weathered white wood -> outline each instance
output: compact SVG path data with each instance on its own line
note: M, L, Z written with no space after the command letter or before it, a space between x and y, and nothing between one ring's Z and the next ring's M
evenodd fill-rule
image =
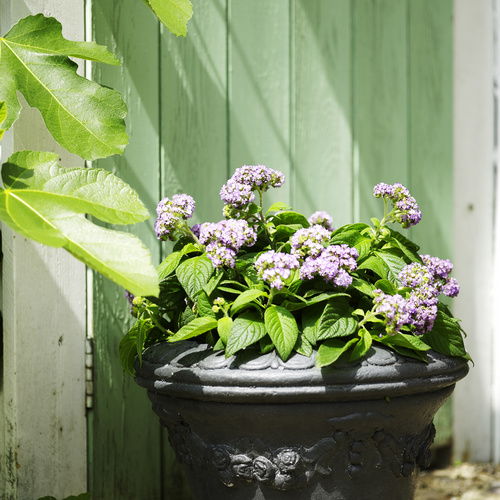
M48 494L60 498L86 491L86 459L85 370L85 267L61 249L47 248L18 236L3 225L2 233L3 267L2 274L3 353L0 392L0 498L7 500L32 500ZM7 0L0 3L1 35L21 17L39 12L56 17L63 25L63 33L68 38L82 40L84 33L83 0ZM78 157L70 155L57 146L46 131L38 111L25 107L21 118L1 143L1 161L5 161L11 152L23 149L30 149L59 152L62 166L75 166L84 163Z
M492 385L493 377L498 378L498 368L494 368L496 358L497 366L500 353L498 342L498 300L493 294L494 286L492 269L494 180L493 169L493 4L491 0L455 0L454 31L454 224L454 251L455 275L461 284L460 296L454 300L454 311L462 320L462 326L468 333L466 345L475 363L468 376L458 384L454 397L454 433L456 458L477 461L490 461L493 457L492 446L495 429L499 423L498 393L500 389L498 382ZM497 438L495 456L498 460L498 442ZM498 263L498 246L496 258ZM496 408L491 404L495 401Z

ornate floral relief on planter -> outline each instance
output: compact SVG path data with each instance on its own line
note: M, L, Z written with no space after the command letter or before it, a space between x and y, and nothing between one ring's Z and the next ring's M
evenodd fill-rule
M169 439L176 453L178 460L187 465L207 469L229 488L242 483L259 482L276 489L285 490L303 487L319 476L330 476L336 468L334 461L346 463L345 478L355 480L360 477L366 452L377 455L376 467L389 469L397 477L407 477L417 472L419 467L427 467L430 463L430 447L436 434L432 423L419 435L406 435L399 438L384 430L378 430L366 436L361 436L355 431L334 430L331 437L323 438L311 447L297 446L289 446L272 449L260 440L241 439L235 444L208 445L183 422L173 422L167 425L169 432Z

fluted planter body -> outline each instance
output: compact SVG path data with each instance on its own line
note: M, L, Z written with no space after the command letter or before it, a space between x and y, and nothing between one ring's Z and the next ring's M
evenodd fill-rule
M453 391L455 383L467 374L468 366L465 361L429 352L428 364L401 357L381 347L373 347L360 362L319 369L315 367L315 357L292 356L285 364L273 353L258 357L249 352L225 360L223 353L214 353L206 346L187 341L176 343L162 343L152 346L144 353L142 365L138 370L137 383L147 389L155 411L168 429L170 439L179 460L184 464L194 499L216 500L370 499L410 500L413 496L420 467L428 465L430 457L429 449L434 436L433 416Z

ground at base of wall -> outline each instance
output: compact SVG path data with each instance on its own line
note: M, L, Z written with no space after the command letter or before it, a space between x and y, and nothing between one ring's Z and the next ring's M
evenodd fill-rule
M419 483L414 500L500 500L500 466L494 466L490 464L481 464L463 463L459 465L451 466L421 472L419 478Z

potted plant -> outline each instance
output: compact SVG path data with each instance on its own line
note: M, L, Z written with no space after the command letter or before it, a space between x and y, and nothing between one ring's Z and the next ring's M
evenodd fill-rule
M160 289L159 297L130 297L132 312L138 320L119 345L124 370L136 375L136 382L147 389L154 408L167 428L179 461L184 462L194 498L412 498L419 467L429 464L429 448L434 437L433 416L468 369L461 327L439 296L456 297L460 286L450 275L452 262L418 253L418 246L388 224L399 223L405 229L418 223L422 215L415 200L402 184L374 186L374 194L385 204L383 218L334 228L332 217L321 211L307 218L281 202L264 209L265 191L281 186L285 179L281 172L260 165L240 167L221 189L224 220L189 227L196 202L186 194L163 199L158 205L155 229L158 239L176 241L171 254L159 265Z

